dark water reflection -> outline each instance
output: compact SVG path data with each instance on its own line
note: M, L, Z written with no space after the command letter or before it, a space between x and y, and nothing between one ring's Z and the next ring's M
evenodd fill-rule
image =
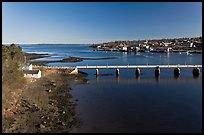
M193 77L174 78L164 77L160 76L156 78L152 77L148 78L144 78L140 77L140 79L135 78L109 77L99 77L96 79L91 79L87 85L77 85L72 92L73 96L77 99L79 99L77 109L78 114L82 119L83 124L81 128L73 130L73 132L201 132L202 122L202 91L200 87L201 83L201 78L194 79Z

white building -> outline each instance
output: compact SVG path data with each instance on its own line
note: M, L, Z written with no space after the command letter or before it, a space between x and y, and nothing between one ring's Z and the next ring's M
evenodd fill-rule
M163 42L164 46L166 46L166 47L172 44L170 41L170 43L168 42Z
M101 45L98 45L97 48L101 48Z
M139 51L140 49L140 47L135 47L135 51Z
M41 71L39 70L23 70L24 74L24 77L29 78L41 78Z
M142 48L146 48L147 45L145 44L139 44L139 47Z
M193 44L195 43L190 43L190 46L188 47L197 47Z
M168 47L166 51L167 52L168 52L173 49L169 47Z
M127 46L125 46L121 49L124 51L127 51Z
M23 65L22 70L32 70L32 64L24 66Z
M145 48L147 51L149 48L148 44Z
M149 46L149 51L154 51L154 48L150 47Z

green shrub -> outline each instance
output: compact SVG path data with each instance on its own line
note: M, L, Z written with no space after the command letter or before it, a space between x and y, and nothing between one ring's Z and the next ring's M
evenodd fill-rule
M23 63L24 63L24 55L22 51L21 47L19 47L14 44L13 44L9 46L2 45L2 83L3 85L13 89L16 88L21 88L23 86L25 79L24 79L22 70L19 70L19 65Z

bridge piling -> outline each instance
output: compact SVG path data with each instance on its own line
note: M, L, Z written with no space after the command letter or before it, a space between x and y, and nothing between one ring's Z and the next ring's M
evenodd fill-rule
M180 74L180 68L175 68L174 70L174 74L175 76L179 76Z
M198 77L200 73L200 69L197 67L193 69L193 75L194 77Z
M100 75L99 74L99 70L100 69L96 68L96 76Z
M136 72L135 73L138 78L140 75L140 69L138 68L136 68Z
M160 74L160 69L158 65L155 69L155 76L159 76Z
M119 76L120 72L119 74L119 68L117 68L116 71L116 76Z

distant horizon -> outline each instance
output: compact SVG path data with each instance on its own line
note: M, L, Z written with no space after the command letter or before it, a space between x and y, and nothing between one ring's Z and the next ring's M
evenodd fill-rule
M197 37L197 35L202 35L202 2L2 2L2 43L47 43L51 43L55 44L59 43L64 44L95 44L113 41L136 40L163 39L161 38L191 37Z
M169 39L173 39L188 38L198 38L203 36L201 35L202 36L188 37L183 37L169 38L159 38L145 39L140 39L126 40L118 40L108 41L108 42L123 41L130 41L137 40L135 41L144 40L154 40ZM15 43L13 44L40 44L38 45L43 44L101 44L99 43ZM9 45L14 43L2 43L2 44ZM106 42L100 42L103 43L108 43Z

